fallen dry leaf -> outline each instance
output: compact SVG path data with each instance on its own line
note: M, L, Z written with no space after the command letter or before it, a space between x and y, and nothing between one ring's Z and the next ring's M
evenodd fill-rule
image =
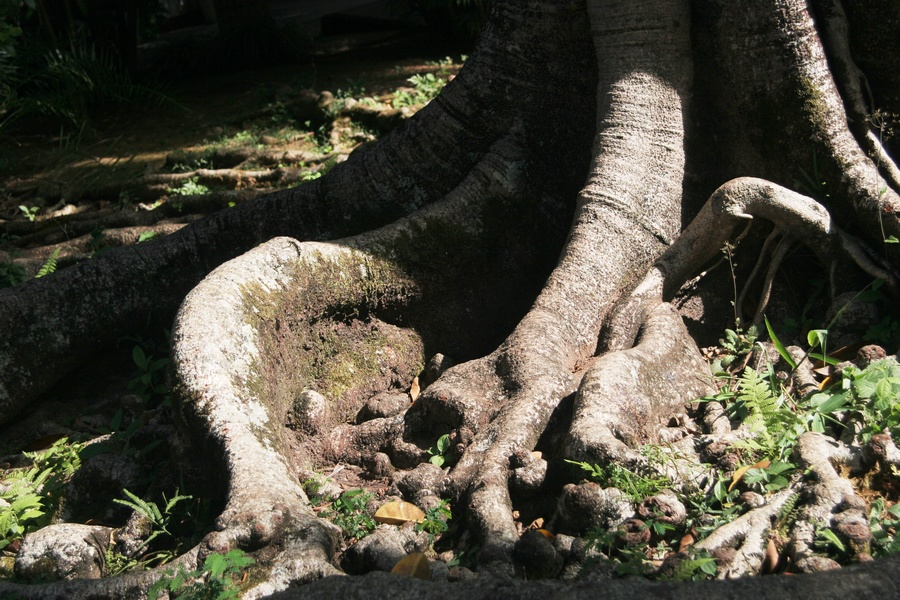
M412 401L415 402L420 393L420 387L418 377L415 377L412 382L410 388L409 393Z
M425 519L425 513L415 505L404 501L393 501L380 506L373 517L376 522L394 525L401 525L408 522L422 523Z
M762 573L769 573L774 572L778 565L780 557L778 549L773 539L770 538L766 548L765 558L762 565Z
M742 467L736 470L733 475L731 484L729 485L728 490L730 492L750 469L757 468L764 469L769 467L772 462L768 460L763 460L751 465Z
M424 553L417 552L408 555L399 560L390 573L401 575L410 576L425 580L430 580L430 570L429 568L430 562Z

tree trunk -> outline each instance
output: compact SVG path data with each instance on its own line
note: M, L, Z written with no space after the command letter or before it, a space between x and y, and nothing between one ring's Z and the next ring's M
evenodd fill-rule
M790 242L807 245L827 276L832 299L877 277L896 295L900 220L900 175L887 136L896 101L898 13L888 3L782 0L537 1L525 3L496 1L477 51L439 97L403 127L314 182L215 214L161 240L116 251L0 294L0 424L14 419L66 372L148 320L175 322L172 343L182 428L227 476L210 483L224 509L191 560L235 546L260 557L248 597L259 597L337 572L332 563L335 529L315 516L298 477L325 463L386 464L397 490L426 473L430 446L447 433L451 467L403 493L423 505L445 497L480 548L477 570L512 577L548 577L547 561L534 560L533 543L558 559L561 549L523 534L525 514L548 515L549 528L582 537L588 523L606 523L592 487L572 484L564 460L663 472L681 492L709 484L710 470L701 464L698 448L745 435L691 404L716 389L697 347L737 320L760 323L767 308L798 315L806 300L807 272L786 283L776 272ZM815 523L862 518L859 497L837 468L862 465L860 446L838 447L812 431L799 437L794 459L809 475L710 535L696 547L716 557L719 577L761 572L770 540L779 534L790 541L784 554L799 571L814 563ZM26 597L90 597L145 590L154 577L143 574L103 580L9 589ZM741 583L658 588L667 595L758 597L793 588L793 581L772 577ZM895 583L866 578L886 568L877 563L810 581L823 598L884 585L880 594L898 594ZM406 392L417 375L423 391L399 414L362 417L377 394ZM750 266L708 269L714 258L740 241ZM461 593L405 583L399 586L408 597ZM339 583L345 594L388 583L373 577ZM797 523L778 532L773 524L783 506L794 507ZM314 415L301 399L323 393L328 406ZM523 596L564 587L515 584ZM647 591L625 584L608 590L618 598ZM648 460L647 447L669 451L663 462ZM346 377L319 365L353 364ZM815 270L808 255L790 273ZM736 284L767 269L761 284ZM328 579L307 589L330 594ZM864 22L880 35L860 36ZM871 45L886 39L884 55Z

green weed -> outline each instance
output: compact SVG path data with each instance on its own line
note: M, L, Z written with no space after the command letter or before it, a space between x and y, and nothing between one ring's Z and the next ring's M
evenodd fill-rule
M439 535L445 532L448 528L448 521L453 517L447 500L441 500L441 502L425 512L425 519L416 525L416 530L425 532L431 535Z
M170 569L165 572L165 576L152 585L148 592L148 600L155 600L165 593L169 599L178 598L182 600L235 600L240 597L239 581L245 570L256 562L240 549L233 549L224 554L214 552L207 557L201 569L188 571L182 565L176 570Z
M446 80L439 77L432 73L414 75L407 79L413 86L412 91L400 90L396 93L391 105L396 108L426 104L439 94L446 84Z
M567 463L577 466L589 473L590 478L602 486L617 488L625 494L634 502L638 503L648 497L652 496L665 489L671 487L672 483L667 477L640 474L614 463L604 466L582 462L566 460Z
M8 473L0 488L0 498L5 501L0 507L0 550L28 533L47 525L58 510L63 488L81 464L80 452L83 446L77 443L70 443L68 438L62 438L54 443L50 448L39 452L26 452L25 456L34 461L30 468L14 470Z
M449 466L450 462L450 458L451 444L449 434L444 434L438 438L435 445L427 450L428 454L430 455L429 462L439 467Z
M199 183L197 177L193 177L182 182L180 186L174 188L170 188L166 191L171 195L182 196L189 196L207 194L212 190L206 186Z
M347 491L333 501L331 506L328 510L322 511L321 515L342 529L347 537L351 539L361 539L376 529L377 524L372 517L366 510L366 504L372 499L373 494L365 492L362 488Z

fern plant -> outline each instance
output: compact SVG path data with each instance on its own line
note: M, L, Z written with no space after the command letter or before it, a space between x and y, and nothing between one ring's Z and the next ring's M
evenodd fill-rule
M787 397L782 393L775 393L778 388L773 382L770 371L767 377L750 367L746 367L738 381L734 401L729 407L732 417L742 422L755 437L739 442L739 446L777 460L785 459L790 453L797 438L805 429L801 420L787 404Z
M35 278L40 278L50 274L56 271L58 264L57 260L60 253L60 249L56 248L47 259L41 267L35 276Z
M167 562L176 556L180 545L178 537L170 529L173 523L175 509L179 503L194 498L189 495L179 495L177 490L172 498L167 499L163 494L164 504L162 508L154 502L144 500L125 488L123 491L129 500L115 499L113 502L129 507L151 521L151 533L139 548L142 552L150 547L152 542L158 538L163 537L168 538L169 543L174 543L175 548L171 550L162 550L154 554L151 560L155 560L161 564Z
M178 598L182 600L237 600L240 596L240 589L235 582L245 569L256 562L239 549L232 549L225 554L213 553L207 557L202 568L198 570L188 571L180 564L177 571L172 569L167 570L163 578L157 581L148 591L148 600L156 600L164 592L168 598Z

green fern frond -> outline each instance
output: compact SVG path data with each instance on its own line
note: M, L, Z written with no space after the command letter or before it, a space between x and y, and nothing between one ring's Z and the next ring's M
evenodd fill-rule
M772 428L780 426L780 416L781 404L780 397L775 395L767 380L757 371L747 366L739 382L739 392L736 399L746 407L748 414L744 422L755 434L764 431L773 434Z
M41 267L35 276L35 278L40 278L55 272L57 268L57 261L60 251L57 247L51 254Z

